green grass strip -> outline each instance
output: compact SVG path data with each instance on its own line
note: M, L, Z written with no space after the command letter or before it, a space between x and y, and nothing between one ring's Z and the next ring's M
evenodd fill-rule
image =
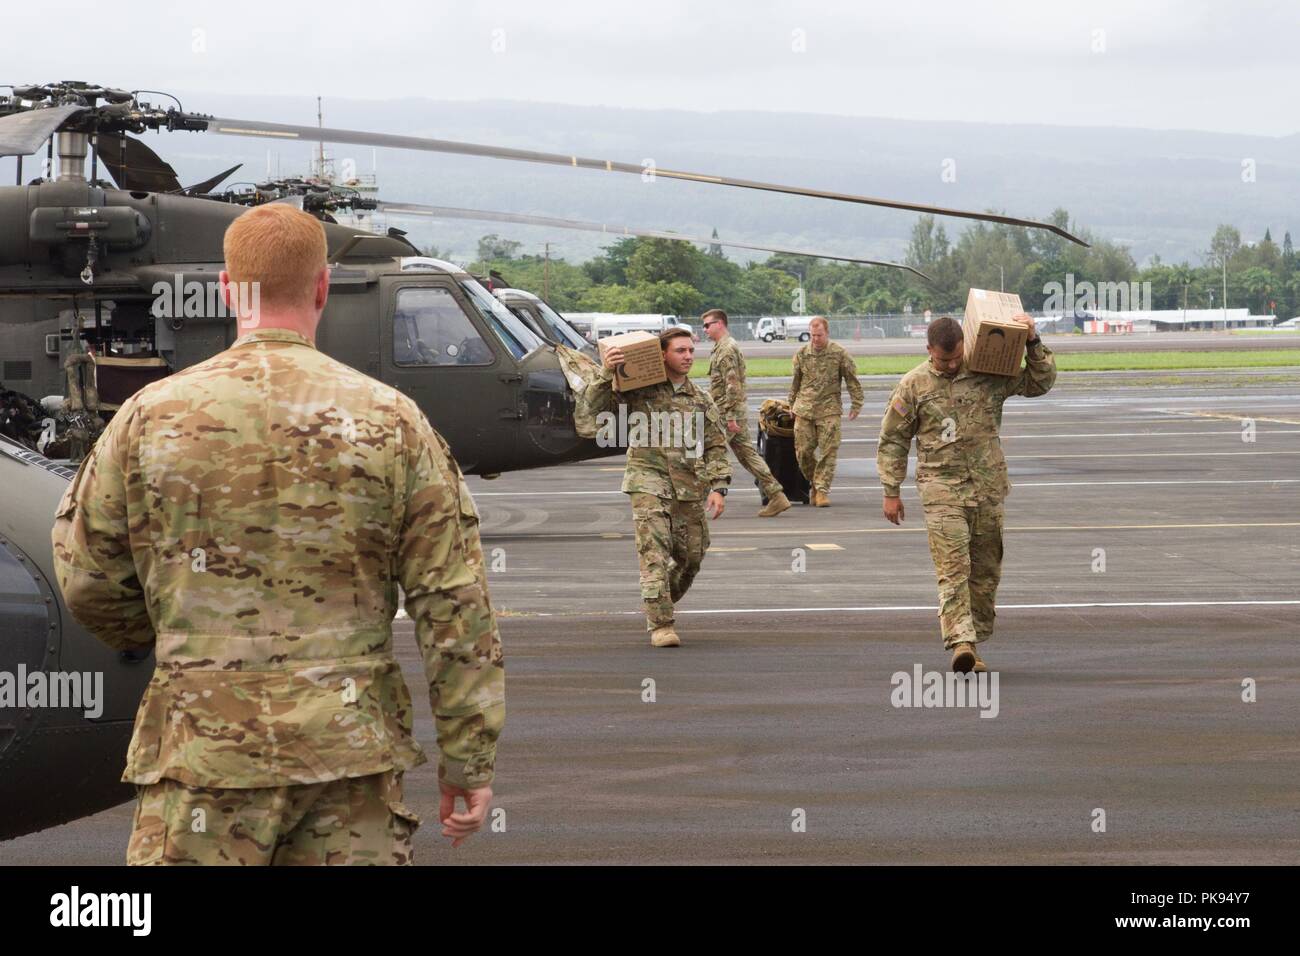
M1055 355L1058 371L1175 370L1253 368L1300 366L1300 349L1235 350L1222 349L1206 351L1077 352ZM924 361L925 355L854 356L856 367L860 375L902 374ZM776 377L791 375L791 360L787 358L764 358L747 359L747 376L752 377ZM707 360L697 360L691 372L693 378L707 375Z

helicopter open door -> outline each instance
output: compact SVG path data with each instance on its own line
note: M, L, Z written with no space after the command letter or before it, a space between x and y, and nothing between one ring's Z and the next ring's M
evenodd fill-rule
M426 411L431 423L448 443L462 470L467 473L498 472L514 452L519 434L521 373L506 344L488 328L451 276L435 274L387 276L381 280L384 319L380 323L382 380L404 392Z

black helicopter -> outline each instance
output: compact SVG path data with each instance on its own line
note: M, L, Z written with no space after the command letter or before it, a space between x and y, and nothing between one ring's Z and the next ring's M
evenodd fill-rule
M206 198L235 168L184 188L169 165L133 134L154 130L401 148L641 175L642 165L407 136L220 118L147 104L135 92L70 81L17 87L0 99L0 155L18 159L17 185L0 188L0 518L0 840L79 818L131 799L131 787L118 782L136 706L152 671L151 659L109 651L70 617L54 584L49 535L54 509L73 473L65 461L83 455L114 408L146 383L202 361L229 346L237 334L216 290L224 229L243 211L239 204ZM318 344L323 351L410 394L446 438L465 472L484 476L587 458L604 452L572 429L572 399L554 347L457 266L425 257L396 229L386 236L327 222L331 293ZM659 177L1047 229L1077 243L1076 238L1050 223L660 168ZM55 674L102 673L104 691L94 712L10 700L18 674L50 681ZM22 161L46 149L41 176L23 185ZM101 163L117 186L99 181Z

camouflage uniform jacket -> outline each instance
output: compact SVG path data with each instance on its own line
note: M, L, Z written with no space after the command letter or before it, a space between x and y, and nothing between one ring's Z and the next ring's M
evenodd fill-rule
M923 504L972 505L982 501L999 503L1011 490L999 436L1003 404L1011 394L1037 398L1051 389L1057 375L1052 351L1040 342L1028 349L1026 365L1019 376L998 376L975 373L963 368L954 378L936 373L928 360L904 375L892 393L882 421L878 449L877 466L885 496L896 496L906 475L909 450L914 436L917 444L917 485Z
M412 767L427 759L412 735L412 701L393 654L391 629L400 584L423 658L441 754L440 778L459 786L483 786L492 780L496 740L504 720L504 672L498 631L489 601L473 502L447 446L408 397L317 352L303 336L281 328L252 331L214 358L147 387L124 403L81 467L61 502L52 536L57 577L69 609L99 639L114 649L154 649L157 667L139 707L123 780L145 785L167 777L197 787L257 788L312 783Z
M745 422L747 418L746 389L745 385L746 371L745 359L734 339L730 335L726 335L715 344L710 357L709 372L712 399L723 421Z
M851 401L851 411L859 411L864 401L863 391L857 376L854 360L839 343L831 342L820 352L809 343L799 348L793 359L793 378L789 398L792 411L797 417L811 419L842 416L841 380L847 386Z
M625 418L627 425L628 458L621 490L625 493L646 493L662 498L684 501L705 499L712 489L729 486L731 477L725 432L717 411L710 397L688 380L680 386L665 382L623 393L614 391L611 371L602 367L600 373L579 398L582 413L596 416L607 411L605 433L613 431L612 423ZM640 412L649 426L637 428ZM703 435L699 435L697 422L703 421ZM680 440L682 435L694 440L690 442ZM625 412L621 415L618 405L623 404ZM663 413L677 413L670 418Z

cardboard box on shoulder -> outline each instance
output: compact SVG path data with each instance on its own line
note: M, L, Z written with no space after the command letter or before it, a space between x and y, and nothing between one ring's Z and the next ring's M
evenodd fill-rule
M970 289L963 321L965 364L971 371L988 374L1011 376L1019 374L1028 336L1028 327L1012 320L1012 316L1024 312L1019 296L1015 294L976 289Z
M597 343L602 364L608 350L617 346L624 352L624 362L615 369L614 385L617 390L624 392L664 382L667 378L659 336L641 330L601 338Z

